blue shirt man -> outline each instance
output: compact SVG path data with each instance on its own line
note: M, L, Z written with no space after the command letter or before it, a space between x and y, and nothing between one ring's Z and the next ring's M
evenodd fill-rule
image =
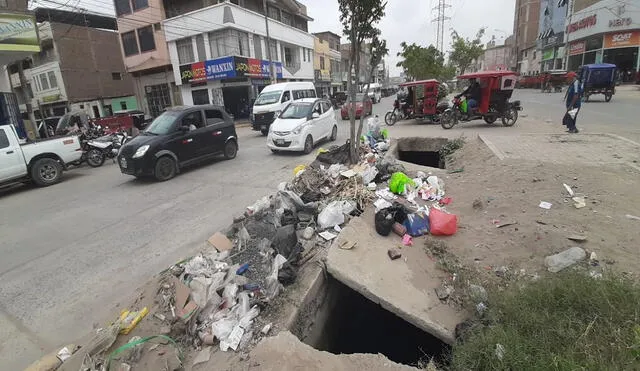
M578 133L579 131L576 126L577 117L580 110L582 98L583 90L583 86L581 81L576 75L567 90L565 103L567 111L563 120L563 123L569 128L568 133ZM571 111L575 109L577 109L574 116L568 113Z

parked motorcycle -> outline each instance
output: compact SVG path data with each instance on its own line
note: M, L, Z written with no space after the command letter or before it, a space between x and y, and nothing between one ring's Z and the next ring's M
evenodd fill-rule
M87 144L88 150L86 155L86 159L89 166L94 167L99 167L103 165L106 158L110 158L115 160L115 158L118 154L121 147L125 144L128 139L128 137L125 132L117 132L89 141Z
M394 102L394 108L392 111L388 111L385 115L385 125L392 126L398 121L406 119L421 119L426 118L435 124L439 124L441 116L449 107L449 103L445 101L438 103L436 107L436 113L432 115L426 115L420 112L415 112L413 108L405 101L396 99Z

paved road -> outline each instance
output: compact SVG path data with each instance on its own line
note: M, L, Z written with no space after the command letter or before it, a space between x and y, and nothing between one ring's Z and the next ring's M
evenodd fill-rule
M165 183L145 182L120 174L118 167L109 161L101 169L83 168L67 172L64 181L52 187L42 189L26 186L0 191L0 354L0 370L21 369L56 346L73 341L88 333L97 320L101 325L116 315L114 305L125 301L139 285L170 264L197 251L211 234L225 227L249 205L262 196L272 194L281 181L290 179L294 166L311 161L313 155L288 154L274 155L266 148L265 138L243 127L239 130L240 150L236 160L211 163L188 170L174 179ZM348 123L340 121L338 143L343 143L348 135ZM386 109L379 103L373 107L377 110Z
M26 186L0 192L0 360L1 370L18 370L54 347L74 340L86 334L96 322L102 325L116 315L114 306L125 301L140 284L170 264L197 251L209 235L229 224L233 216L242 213L245 207L260 197L273 193L278 183L291 177L294 166L311 160L312 155L273 155L266 147L264 138L246 128L239 130L240 152L235 160L210 163L192 169L165 183L143 182L121 174L116 166L108 162L99 169L83 168L67 172L63 182L53 187L38 189ZM559 120L562 116L561 95L524 90L515 92L514 99L521 99L529 117L512 128L468 123L447 131L435 125L415 125L413 121L399 123L390 130L392 136L427 135L457 136L471 132L512 133L537 131L562 132L557 123L545 123L544 120ZM583 110L581 125L585 130L600 131L604 128L640 135L635 118L639 93L634 91L617 94L611 103L588 103ZM393 98L386 98L374 107L374 112L382 116L392 106ZM348 132L348 122L340 122L339 142L344 142Z

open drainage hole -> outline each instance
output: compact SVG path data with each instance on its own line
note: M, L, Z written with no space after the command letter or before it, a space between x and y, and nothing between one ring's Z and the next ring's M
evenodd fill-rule
M329 275L327 284L328 290L326 294L322 312L312 330L318 336L310 336L304 342L319 350L326 351L336 354L352 354L357 353L382 354L394 362L412 366L424 366L431 358L440 365L448 364L448 359L451 350L450 346L432 335L425 332L371 301Z
M448 142L448 138L419 138L402 138L398 139L397 154L397 158L402 161L424 166L445 169L445 158L441 156L441 150Z

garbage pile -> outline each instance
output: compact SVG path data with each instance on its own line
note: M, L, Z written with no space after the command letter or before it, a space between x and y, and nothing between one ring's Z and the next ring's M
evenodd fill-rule
M381 236L388 236L392 231L402 238L403 245L410 247L413 243L413 238L427 234L444 236L453 235L457 230L457 216L446 211L446 206L452 202L452 198L446 197L444 181L436 176L417 171L415 178L409 177L404 171L396 171L391 174L388 180L388 187L376 189L377 200L373 203L376 208L375 219L375 229ZM395 260L401 256L396 251L389 251L390 259Z

